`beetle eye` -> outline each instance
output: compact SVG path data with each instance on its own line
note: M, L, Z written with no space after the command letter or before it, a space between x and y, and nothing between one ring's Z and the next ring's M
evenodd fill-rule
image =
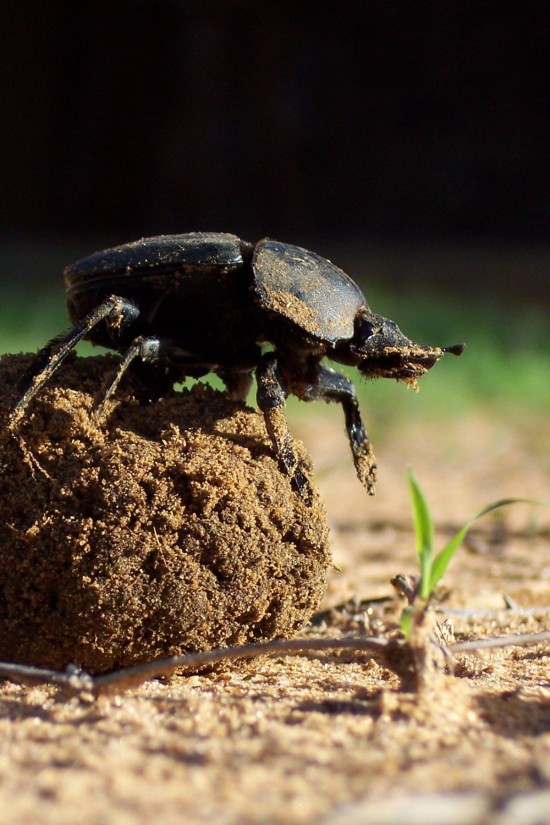
M375 328L373 324L365 318L361 317L358 322L356 335L360 341L364 341L373 336L377 330Z

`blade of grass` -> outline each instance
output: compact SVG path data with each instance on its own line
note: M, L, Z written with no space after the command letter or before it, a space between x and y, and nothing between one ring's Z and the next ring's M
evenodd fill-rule
M412 503L414 528L416 540L416 547L421 573L419 587L419 596L425 600L429 598L430 592L429 586L432 576L433 539L434 535L434 528L428 505L418 481L412 469L408 467L408 479Z

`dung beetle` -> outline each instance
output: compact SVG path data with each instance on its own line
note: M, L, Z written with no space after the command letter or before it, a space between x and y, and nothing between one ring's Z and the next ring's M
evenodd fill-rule
M432 367L445 351L459 355L465 348L461 344L444 348L421 346L405 336L394 322L372 312L356 282L331 262L311 251L266 238L252 244L230 234L200 232L147 238L95 253L65 269L66 297L72 328L54 338L39 352L23 382L22 394L9 416L9 427L15 428L31 400L82 338L123 353L118 371L104 395L101 410L133 360L153 364L157 395L177 381L214 372L224 381L231 398L246 399L254 371L257 379L257 402L280 463L301 495L308 498L310 486L296 457L283 413L286 398L290 393L305 401L320 400L341 403L357 475L370 494L374 494L376 464L360 413L354 386L348 378L320 362L325 356L338 363L355 366L364 377L388 377L412 382Z

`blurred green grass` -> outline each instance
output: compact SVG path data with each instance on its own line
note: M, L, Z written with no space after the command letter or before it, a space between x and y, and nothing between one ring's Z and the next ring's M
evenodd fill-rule
M389 425L403 416L424 418L461 415L476 408L490 408L501 411L524 410L543 412L550 409L550 365L548 349L549 323L543 307L513 307L480 298L475 301L441 295L427 289L388 294L377 288L369 290L369 302L376 311L396 320L407 335L423 343L446 345L466 341L467 348L462 358L446 355L428 375L419 381L420 393L392 381L365 381L354 369L348 370L356 384L361 401L368 401L370 414L375 414ZM62 292L55 286L27 286L24 294L14 287L0 290L0 353L35 351L57 333L69 327ZM300 414L307 406L294 399L289 400L292 413ZM90 354L99 350L84 342L77 347L80 354ZM324 404L308 405L307 412L311 414L313 406L321 413Z

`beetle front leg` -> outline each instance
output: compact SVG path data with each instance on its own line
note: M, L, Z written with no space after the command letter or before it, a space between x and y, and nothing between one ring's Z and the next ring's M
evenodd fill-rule
M287 390L278 369L277 358L274 352L269 352L262 356L256 371L257 385L257 403L265 418L266 428L275 448L277 456L287 474L300 495L307 500L311 499L312 491L310 483L302 468L302 463L297 458L292 444L292 440L283 411L286 402Z
M130 300L111 295L70 330L62 333L54 338L39 351L30 369L23 379L22 384L23 393L15 405L8 418L8 425L10 429L14 429L24 414L26 408L36 394L53 375L65 359L80 341L88 335L94 327L105 319L116 335L129 324L139 317L139 310Z
M367 490L369 495L374 495L376 479L376 460L363 423L355 390L353 383L345 376L335 370L319 365L317 370L315 383L306 383L293 386L293 390L298 397L307 401L321 399L327 402L337 402L341 404L344 411L346 428L358 477Z

